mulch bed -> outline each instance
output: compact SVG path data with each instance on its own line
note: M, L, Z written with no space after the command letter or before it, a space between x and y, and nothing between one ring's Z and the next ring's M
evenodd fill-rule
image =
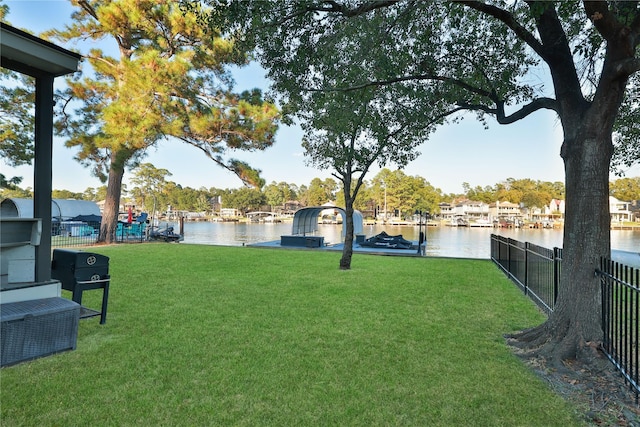
M588 367L576 360L564 361L562 368L550 368L542 358L530 358L520 355L527 365L557 393L577 407L579 412L584 418L586 425L593 426L640 426L640 407L635 393L625 381L623 377L607 359L598 368Z

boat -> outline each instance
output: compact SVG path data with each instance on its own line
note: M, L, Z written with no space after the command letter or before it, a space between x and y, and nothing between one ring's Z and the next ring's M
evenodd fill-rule
M390 235L383 231L380 233L365 240L358 245L361 247L386 248L389 249L416 249L412 242L404 239L402 235Z
M469 226L469 222L462 217L455 217L457 218L452 218L446 225L454 227L465 227Z
M148 238L151 240L170 242L178 242L183 240L184 236L181 235L174 232L174 228L168 224L163 227L155 226L151 227Z
M469 224L470 227L494 227L493 222L490 221L486 219L477 219L479 220L471 221Z

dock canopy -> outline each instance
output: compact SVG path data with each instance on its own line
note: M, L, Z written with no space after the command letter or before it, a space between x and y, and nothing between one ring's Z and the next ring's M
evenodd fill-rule
M315 233L318 229L318 217L326 210L338 211L342 218L342 222L343 226L342 231L342 237L344 238L346 234L346 230L345 226L346 222L346 213L343 208L332 206L317 206L315 207L308 207L302 208L295 212L292 227L292 235L303 235ZM363 233L363 217L361 212L354 210L353 217L354 231L354 235Z
M69 220L80 215L86 216L91 215L100 216L101 214L98 205L92 201L67 199L51 199L51 213L52 219L56 219L60 221ZM24 218L30 218L34 217L34 203L33 199L12 198L6 198L0 204L0 213L3 218L15 217Z

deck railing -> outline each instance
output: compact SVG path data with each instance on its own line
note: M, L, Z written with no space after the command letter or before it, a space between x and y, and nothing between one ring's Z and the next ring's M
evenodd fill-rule
M594 272L601 280L602 307L603 350L606 355L619 371L639 399L640 394L640 270L603 258L599 269ZM517 286L548 314L553 312L561 284L560 275L562 264L562 248L547 249L539 246L492 234L491 239L491 258Z

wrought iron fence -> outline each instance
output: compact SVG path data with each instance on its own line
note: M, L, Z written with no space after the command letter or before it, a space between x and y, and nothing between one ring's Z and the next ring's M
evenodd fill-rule
M640 270L603 258L599 269L594 272L601 280L602 304L603 351L619 371L634 391L637 399L640 395L640 350L639 346L640 324ZM562 264L562 248L550 249L491 234L491 258L511 279L519 287L548 314L553 312L559 289Z
M62 221L61 221L52 221L51 242L52 247L66 247L89 246L94 245L97 241L100 226L99 222Z
M562 248L549 249L527 242L523 242L497 235L491 234L491 258L512 280L527 295L549 315L553 310L557 299L562 257Z
M604 334L603 343L603 350L609 359L621 373L630 386L635 391L637 400L640 392L639 377L640 362L639 358L640 284L640 270L603 258L600 268L596 270L596 275L600 278L602 293L602 321Z
M97 243L100 227L100 222L84 222L65 221L61 222L52 222L51 241L52 247L71 247L90 246ZM118 223L116 231L116 242L121 243L139 243L147 240L147 224L134 222L130 224Z

